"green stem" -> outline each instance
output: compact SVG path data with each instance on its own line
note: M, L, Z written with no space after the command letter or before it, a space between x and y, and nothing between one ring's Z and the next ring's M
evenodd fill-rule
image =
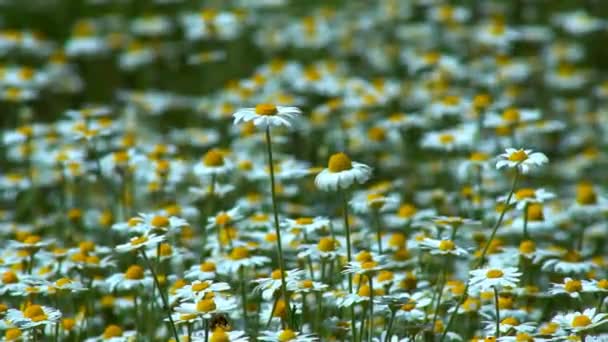
M496 287L494 287L495 310L496 318L496 329L495 336L497 340L500 336L500 321L499 302L498 291Z
M515 191L519 177L519 170L515 168L516 172L511 186L511 189L508 195L503 209L500 214L498 219L495 224L491 233L490 237L485 246L474 269L479 268L484 262L485 257L494 238L498 229L500 226L509 207L510 201ZM440 339L440 342L444 341L458 311L457 309L463 304L467 297L468 290L469 286L469 281L467 281L463 294L459 302L456 306L450 317L442 335Z
M386 342L390 341L394 319L397 311L391 308L391 314L388 325L387 329L387 333L385 337L384 342Z
M529 236L527 228L528 224L528 212L529 206L527 202L524 207L523 214L524 215L523 220L523 236L524 240L529 240Z
M157 288L167 314L172 330L172 332L176 341L180 341L175 324L171 315L171 310L169 306L159 282L155 271L153 267L144 250L140 249L141 253L144 260L147 266L150 270L153 276L154 282Z
M270 127L266 126L266 135L268 162L270 171L271 191L274 221L275 231L277 238L277 257L281 274L281 286L286 309L286 319L288 326L290 321L291 313L290 314L291 308L289 302L289 298L285 278L285 267L283 259L283 255L280 229L275 188L274 166L271 142Z
M347 197L345 192L341 192L343 208L344 225L346 234L347 252L347 261L350 263L352 260L352 252L351 243L350 228L348 216L348 204ZM351 310L352 341L354 342L356 341L356 337L355 312L354 305L351 306ZM348 279L349 293L353 295L353 289L352 274L348 272Z
M378 210L373 209L373 215L374 221L376 228L377 241L379 254L382 254L382 241L381 232L382 226L380 214Z
M243 316L244 328L245 332L247 329L247 301L246 286L244 270L244 266L239 267L239 275L241 283L240 285L241 291Z
M373 277L370 273L370 275L368 275L369 280L370 294L370 298L369 319L369 331L368 342L371 342L372 340L374 329L374 294L373 281Z

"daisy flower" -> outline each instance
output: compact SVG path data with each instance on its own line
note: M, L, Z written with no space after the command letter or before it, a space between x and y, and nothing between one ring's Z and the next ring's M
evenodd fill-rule
M580 298L581 293L583 290L583 286L581 281L576 279L566 277L561 284L557 283L551 284L552 288L548 292L553 295L562 294L566 294L573 298Z
M5 319L12 324L22 329L28 329L55 323L61 318L61 312L58 310L50 307L33 304L29 304L23 311L15 309L9 309L6 313Z
M114 249L119 253L123 253L127 252L138 251L142 249L146 249L152 247L156 247L160 243L165 240L165 236L157 235L153 233L149 235L144 235L131 238L129 242L125 244L117 245Z
M131 340L137 336L137 332L133 330L128 330L126 331L118 325L111 324L106 326L102 334L99 336L86 339L85 342L100 342L104 341L115 342L127 342Z
M132 265L123 273L116 273L108 277L105 281L111 291L114 291L115 289L128 290L141 287L148 288L152 287L153 283L153 279L145 274L144 270L141 266L137 265Z
M176 307L174 311L184 314L194 314L202 317L209 320L214 314L221 313L228 313L237 309L237 305L234 299L223 297L209 291L205 297L195 302L185 302Z
M193 170L194 174L199 177L216 176L226 174L233 169L233 165L229 160L225 158L223 152L217 149L211 149L204 155L200 162L196 163Z
M536 166L541 166L547 163L548 159L543 153L539 152L533 152L530 150L507 148L505 153L498 156L498 160L496 166L497 169L500 169L504 167L513 168L517 168L524 174L528 172L531 167Z
M367 165L356 162L352 162L349 156L341 152L332 155L329 159L328 168L325 169L318 174L315 179L315 185L320 189L324 191L330 191L343 190L348 188L355 182L362 184L366 182L371 176L372 169Z
M270 278L261 278L253 280L253 282L259 284L254 288L254 292L261 292L263 300L271 300L276 292L281 289L281 272L278 268L277 270L273 271ZM301 270L296 269L294 270L287 270L285 273L285 279L287 291L293 291L297 288L298 284L304 273L305 272Z
M517 287L521 273L514 267L508 267L501 269L495 268L491 268L471 270L469 283L472 290L477 290L484 291L492 289L492 288L501 289L505 287L513 288Z
M421 249L430 251L431 254L438 255L447 255L464 256L468 254L466 250L457 246L454 241L447 239L442 240L438 240L430 238L425 238L418 243Z
M556 195L541 188L540 189L526 188L521 188L515 192L512 196L516 205L517 209L523 210L525 206L534 203L542 203L548 200L555 198ZM498 202L506 202L508 196L502 196L497 199Z
M206 342L210 341L227 342L248 342L249 340L244 331L232 330L234 331L227 331L221 328L222 327L217 327L210 333L203 330L197 331L192 334L190 341L195 342Z
M253 122L254 125L263 128L278 126L292 127L294 121L301 113L300 109L296 107L277 106L273 104L264 103L256 105L254 108L244 108L239 110L233 114L234 120L234 124L237 124L241 122Z
M576 333L581 333L608 322L605 318L608 317L608 314L604 313L596 313L596 308L587 308L582 313L577 311L576 312L562 313L556 315L551 321L560 325L559 326L565 330Z
M289 329L284 329L277 331L261 331L262 335L258 337L258 341L277 342L310 342L319 341L319 339L312 334L309 334L291 330Z

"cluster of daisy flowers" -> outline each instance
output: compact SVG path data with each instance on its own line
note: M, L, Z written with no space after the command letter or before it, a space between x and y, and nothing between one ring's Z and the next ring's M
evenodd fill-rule
M602 72L600 41L608 33L607 4L591 1L571 7L531 1L450 2L441 0L315 1L259 0L208 1L154 0L146 4L117 0L82 0L82 15L65 23L63 34L33 22L12 26L18 11L50 11L49 4L37 9L18 5L0 16L0 58L0 334L2 341L202 341L206 342L417 341L608 341L608 201L606 194L608 80Z

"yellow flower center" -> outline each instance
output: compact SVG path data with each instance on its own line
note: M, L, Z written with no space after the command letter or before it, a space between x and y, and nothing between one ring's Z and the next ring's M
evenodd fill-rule
M355 260L361 262L361 263L366 262L372 261L373 259L373 258L372 254L368 251L364 251L366 250L359 252L355 258Z
M205 281L197 283L196 283L192 285L192 290L196 292L199 292L209 288L209 283Z
M406 240L406 236L404 234L400 233L394 233L396 234L392 234L388 242L389 246L394 247L405 247Z
M455 244L453 241L449 240L441 240L439 244L439 249L442 251L451 251L455 249Z
M534 198L535 196L535 190L531 188L523 188L516 191L515 196L516 199L520 200L528 198Z
M155 216L151 219L150 224L154 227L160 228L161 227L165 227L169 225L169 218L165 217L167 216L158 215L156 216Z
M535 252L536 248L536 246L534 242L530 240L525 240L520 243L519 249L520 253L525 254L527 254Z
M215 263L208 261L204 261L206 262L201 263L199 267L199 269L203 272L213 272L216 270L216 266Z
M209 150L204 156L203 159L203 163L205 166L212 167L216 167L223 166L224 164L224 159L223 154L219 151L215 149L211 149L213 150Z
M492 269L486 272L486 277L492 279L500 278L505 274L500 270L496 269Z
M520 324L518 320L516 318L512 317L508 317L504 319L500 322L502 324L514 326L518 326Z
M260 104L256 105L255 110L256 114L260 115L269 116L276 115L278 112L277 107L273 104Z
M439 139L440 143L445 145L453 143L455 139L455 137L451 134L445 133L447 134L441 134L439 137Z
M532 203L528 205L528 210L527 215L528 221L536 222L545 220L544 219L543 206L539 203Z
M474 107L478 109L483 109L487 107L491 102L491 97L487 94L479 94L474 97L473 102Z
M340 152L332 155L329 160L328 164L329 172L336 173L352 169L352 162L350 158L344 153Z
M597 284L598 287L605 290L608 289L608 279L602 279L598 281Z
M30 305L23 313L24 317L29 319L34 322L39 322L47 319L47 317L42 308L40 305Z
M23 241L26 245L27 244L33 245L41 241L41 237L37 235L30 235Z
M528 158L528 154L523 150L521 149L511 153L508 157L509 161L520 162L524 161Z
M230 342L230 339L228 333L226 333L223 329L218 327L213 332L210 337L210 342Z
M293 331L289 329L285 329L280 332L278 336L278 341L281 342L287 342L295 339L296 337L296 333Z
M506 121L510 123L514 123L519 121L520 117L520 112L516 109L511 108L505 110L502 115L503 120Z
M135 246L143 244L148 241L148 237L146 236L141 236L139 237L133 238L130 242L131 245Z
M597 203L597 195L592 185L591 184L583 183L578 186L576 190L576 200L578 204L585 205L591 205Z
M76 321L74 319L70 318L64 318L61 323L64 330L71 331L74 327L76 325Z
M6 341L9 341L16 340L23 335L20 329L16 328L10 328L8 329L7 329L4 336Z
M415 214L417 210L416 207L410 204L405 204L401 205L398 211L398 216L402 218L410 218Z
M576 315L572 320L571 325L574 327L584 327L589 325L593 322L592 321L588 316L584 315Z
M122 336L123 332L122 328L116 325L108 325L105 329L103 333L103 337L104 339L108 339Z
M2 274L2 282L5 284L11 284L16 283L20 280L19 279L15 273L11 271L7 271Z
M570 262L577 262L581 260L580 252L579 254L578 251L572 250L569 251L567 251L565 255L561 258L564 260Z
M304 280L300 282L301 287L309 289L313 287L313 282L314 281L306 279L308 280Z
M226 225L230 223L231 221L231 216L226 213L221 213L217 215L215 220L217 225Z
M515 338L515 341L518 342L533 342L534 340L535 339L528 334L526 333L518 333Z
M569 280L565 283L564 287L566 291L571 293L574 292L580 292L582 289L582 285L580 281L578 280Z
M479 309L480 302L478 299L474 298L468 297L465 301L462 306L464 310L469 311L475 311Z
M301 225L308 225L313 223L313 218L307 217L300 217L302 218L298 218L294 221L296 221L296 224Z
M275 280L281 279L281 274L282 274L280 269L276 269L278 270L274 270L271 274L271 278Z
M371 141L380 142L384 141L386 138L386 132L383 128L379 127L373 127L368 130L368 137Z
M559 326L557 323L553 322L549 322L541 327L539 331L541 335L551 335L555 333L559 327Z
M197 311L205 313L210 312L216 309L216 305L213 298L208 298L210 299L203 299L197 302L196 307Z
M322 238L321 238L317 245L318 250L324 252L329 252L334 251L336 247L336 243L334 239L330 237L324 237Z
M133 280L140 280L144 278L144 270L141 266L137 265L131 265L127 270L124 275L126 279Z
M371 290L369 286L367 285L363 285L359 288L358 295L364 297L369 297L371 293Z
M61 287L62 287L71 283L73 281L68 278L59 278L55 283L56 286Z
M474 152L470 154L469 160L476 162L482 162L488 160L489 157L488 154L487 154L483 152Z
M417 303L416 302L415 300L411 299L409 299L407 303L406 303L401 306L401 310L406 311L411 311L416 308Z
M362 263L361 266L364 269L371 269L377 266L378 264L378 262L372 261L366 261Z
M170 256L171 256L173 251L171 245L167 243L162 243L160 246L160 256L165 256L163 257Z
M230 256L230 258L234 260L239 260L247 258L249 256L249 252L247 248L246 247L238 246L240 247L236 247L231 251Z

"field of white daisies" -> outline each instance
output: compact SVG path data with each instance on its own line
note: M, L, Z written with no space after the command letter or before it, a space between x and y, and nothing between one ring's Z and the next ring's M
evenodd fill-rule
M0 341L225 342L297 342L608 341L608 2L597 0L529 1L355 0L0 0Z

